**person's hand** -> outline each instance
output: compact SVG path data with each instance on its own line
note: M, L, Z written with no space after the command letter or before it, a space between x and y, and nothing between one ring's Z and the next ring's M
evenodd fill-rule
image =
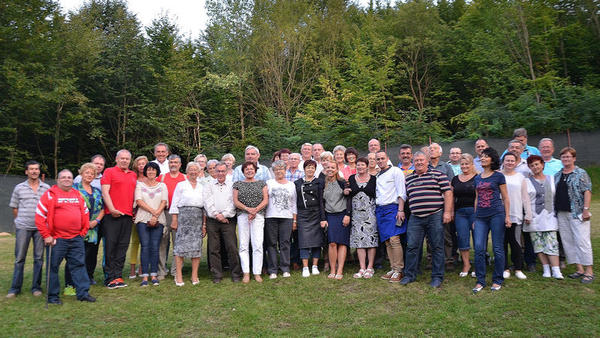
M397 223L400 224L404 221L405 217L405 212L403 210L399 210L396 215Z
M320 224L321 228L326 228L328 226L328 222L326 221L321 221Z
M509 216L508 215L505 219L505 224L506 228L510 228L512 227L512 223Z
M226 218L221 214L217 214L215 218L221 223L225 223L225 224L229 223L229 220Z
M250 213L248 216L248 220L251 221L255 219L256 218L256 214L254 214Z
M584 209L582 213L582 220L585 221L586 221L590 220L591 216L591 214L589 210Z
M56 243L56 239L55 239L51 236L47 236L49 237L44 238L44 242L45 246L54 246Z
M111 211L110 210L111 215L115 218L116 218L120 217L124 215L125 214L120 211L116 209L115 209Z
M524 222L529 225L530 223L531 225L531 220L529 219L525 219Z
M294 220L293 222L292 229L293 231L297 230L297 221Z
M343 194L345 195L349 195L351 191L351 190L350 188L346 188L343 190Z
M350 224L350 220L351 220L350 216L346 215L343 218L342 223L344 227L348 226Z
M452 220L452 213L449 211L444 211L443 216L443 223L446 224L450 223Z
M96 227L98 223L99 222L95 220L91 220L93 221L90 221L89 226L90 229L92 229Z
M256 215L257 211L258 212L257 208L253 208L247 207L246 210L247 213L252 215Z
M171 229L175 231L177 230L178 226L178 221L174 220L171 223Z
M202 232L201 237L204 238L206 236L207 232L207 230L206 225L203 225L202 228Z

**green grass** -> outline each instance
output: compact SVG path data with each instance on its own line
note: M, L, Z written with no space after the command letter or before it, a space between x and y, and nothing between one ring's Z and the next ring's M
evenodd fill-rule
M600 167L596 166L591 166L593 167L588 167L584 168L590 177L592 181L592 191L596 191L595 190L600 188ZM596 201L600 200L600 194L597 193L592 195L592 200Z
M99 299L93 304L79 302L73 297L61 297L65 305L44 308L45 298L34 298L28 291L31 281L31 259L27 261L23 293L14 300L5 299L12 275L14 238L0 238L0 277L1 293L0 304L1 336L73 335L84 336L189 336L271 336L275 335L298 336L388 336L393 335L470 336L476 335L497 336L600 336L600 279L588 286L567 278L563 281L542 279L541 272L529 273L526 281L509 278L500 292L492 293L487 289L476 295L471 295L474 279L457 277L458 272L447 273L443 286L439 291L428 287L428 270L414 283L407 286L392 285L379 279L380 272L372 280L353 280L354 266L347 266L343 281L330 281L323 275L303 279L297 271L288 279L266 280L261 284L252 281L249 285L233 284L227 279L217 286L211 283L204 259L201 268L201 284L193 287L189 281L189 265L185 274L186 286L176 288L171 279L164 280L159 287L140 288L138 279L125 289L109 290L100 286L93 286L90 293ZM600 249L600 221L594 220L592 224L596 271L598 275ZM575 270L570 266L562 272L566 274ZM600 209L600 202L594 202L593 209Z

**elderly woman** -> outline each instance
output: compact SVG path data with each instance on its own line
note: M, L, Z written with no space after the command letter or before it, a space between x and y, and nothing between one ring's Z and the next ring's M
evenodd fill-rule
M227 179L231 180L232 179L234 164L235 166L235 158L233 154L229 153L226 154L221 157L221 161L225 163L227 167Z
M506 229L504 242L505 260L505 266L503 274L503 278L509 278L510 274L508 258L508 246L510 243L511 253L511 257L514 265L515 275L518 279L527 279L526 275L522 272L523 264L523 253L521 244L522 230L523 223L529 224L532 218L529 197L527 190L527 184L524 176L515 170L517 164L521 162L521 158L512 152L508 152L504 155L502 172L505 178L508 195L510 202L510 214L511 226Z
M327 278L341 280L343 277L343 269L349 244L350 234L350 226L351 202L344 193L346 186L346 181L339 178L337 165L334 161L323 162L325 175L323 194L323 203L325 212L327 227L327 235L329 244L328 248L329 262L331 268L331 272Z
M374 153L370 153L367 155L368 163L368 168L367 170L370 175L375 176L379 173L380 169L377 165L376 158L376 154Z
M138 262L140 243L137 227L133 225L132 229L129 249L130 255L130 274L129 279L136 279L136 265L140 262ZM143 173L145 166L149 162L147 156L138 156L133 162L133 170L137 175L137 182L143 182L147 180ZM134 218L137 211L137 206L134 205ZM138 274L141 275L142 274L141 265L138 270Z
M303 266L302 277L309 277L311 273L308 266L309 259L312 255L312 274L317 275L320 273L318 269L318 261L320 257L321 247L325 241L323 229L326 225L326 220L323 205L323 185L324 181L315 177L317 163L312 160L305 160L303 167L305 173L304 177L295 181L297 201L297 221L298 237L300 252L300 256Z
M219 161L215 159L212 159L207 162L207 166L206 169L208 173L209 177L213 179L216 178L216 172L215 170L216 166L219 162Z
M252 272L257 282L262 282L261 274L262 270L263 260L264 220L264 210L269 201L267 184L263 181L254 179L258 167L254 162L246 161L241 168L245 178L243 181L238 181L233 184L233 201L238 211L239 252L243 277L242 282L246 284L250 282L249 251L249 244L252 243Z
M332 153L328 151L324 151L320 156L321 162L323 164L327 162L335 162L334 157ZM315 174L318 178L323 179L325 178L325 172L323 167L323 171L319 173ZM343 179L345 177L344 176L341 170L342 167L338 167L338 176Z
M351 147L350 147L345 151L344 158L347 164L345 167L341 168L342 173L344 178L348 178L352 175L356 174L356 162L358 158L358 153L356 149Z
M379 244L379 239L375 213L376 177L368 173L369 160L363 157L358 159L356 163L357 173L349 177L349 187L345 189L351 199L351 207L352 215L351 220L352 224L350 235L350 248L356 248L360 267L359 271L352 276L355 278L372 278L374 274L373 266L375 258L376 250ZM366 262L368 256L368 266Z
M475 252L475 268L477 283L473 289L473 293L479 293L486 285L486 259L485 254L487 250L488 236L491 230L494 256L494 269L492 277L492 291L499 291L504 280L503 275L505 261L503 244L504 244L505 229L512 226L510 215L510 204L504 175L498 171L500 164L498 153L493 148L487 148L482 151L480 158L483 172L476 176L474 181L476 193L475 204L475 217L473 233Z
M159 285L158 273L159 247L163 232L163 228L166 223L166 217L164 212L168 199L168 192L167 187L164 183L156 181L160 173L160 168L156 162L149 162L144 166L143 173L146 178L146 182L138 182L135 191L135 200L138 207L134 221L138 232L141 244L141 253L142 281L140 285L143 287L148 286L148 276L152 277L151 281L153 285Z
M346 166L345 163L345 155L347 148L342 145L338 145L334 147L333 152L334 161L338 164L338 168L342 169Z
M182 269L184 258L191 258L192 262L192 276L191 281L193 285L199 284L198 275L198 269L202 252L202 239L206 234L206 216L203 211L204 204L203 195L203 186L198 180L201 171L198 163L194 162L189 162L186 167L187 179L178 183L173 194L171 206L169 212L172 216L171 228L176 231L173 252L176 263L176 270L175 283L178 287L184 285L182 274Z
M206 168L208 160L208 158L203 154L199 154L194 158L194 162L195 162L199 165L200 169L199 177L202 178L208 175L207 171L206 173Z
M457 236L458 248L460 252L463 264L462 270L459 274L459 278L468 276L471 266L469 256L471 236L471 228L473 224L475 216L474 212L475 190L474 180L477 173L474 166L473 157L469 154L465 153L460 156L460 165L461 173L453 178L451 184L453 188L455 215L455 221Z
M592 184L589 176L586 171L575 165L576 159L576 150L571 147L564 147L560 153L560 159L564 168L554 176L556 186L555 209L557 215L559 231L568 264L576 264L576 272L568 276L574 279L581 278L581 282L585 284L592 283L595 278L593 271L593 258L590 234L590 220L591 216L590 209Z
M538 256L543 266L543 277L548 278L553 277L557 279L563 279L559 264L559 245L557 237L558 224L554 212L554 202L555 190L554 177L543 173L545 165L543 158L537 155L532 155L528 157L527 162L532 175L526 180L527 184L527 191L531 202L532 216L532 221L528 224L524 224L523 231L530 233L533 244L533 250Z
M104 208L102 196L100 189L92 186L91 184L97 175L96 166L92 163L84 163L79 170L79 175L81 175L81 182L73 184L73 188L79 191L83 198L89 211L89 215L90 223L88 232L84 238L85 250L85 263L88 276L92 285L96 284L93 275L96 268L99 243L98 226L104 216ZM67 264L65 267L65 283L68 287L74 285L72 281L70 272Z
M283 160L279 160L272 163L272 168L275 178L267 181L268 197L269 202L266 209L265 230L269 279L277 279L277 273L280 268L283 273L283 277L290 277L290 257L291 237L292 231L296 226L296 191L294 183L290 182L286 179L286 165ZM279 249L279 267L277 263L278 247Z

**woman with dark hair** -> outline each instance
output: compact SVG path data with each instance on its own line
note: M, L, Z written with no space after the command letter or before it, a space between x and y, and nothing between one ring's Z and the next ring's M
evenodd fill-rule
M320 257L321 247L325 241L323 229L326 225L326 221L323 202L323 181L315 176L317 164L314 160L306 160L303 165L305 174L303 178L299 179L294 182L296 188L297 204L297 221L298 239L300 251L300 256L303 266L302 277L309 277L311 273L308 266L309 259L312 255L312 274L317 275L320 273L318 269L318 261Z
M250 282L250 268L249 247L250 241L252 244L252 272L257 282L263 282L262 277L264 228L264 210L268 204L268 189L265 181L254 179L258 166L253 162L247 161L242 164L241 170L245 177L243 181L238 181L233 184L233 201L238 211L239 254L243 276L242 282L246 284Z
M595 278L593 271L593 255L590 234L590 221L591 215L590 210L592 183L586 171L575 165L576 157L576 149L569 147L564 147L560 153L560 159L563 165L563 169L555 174L556 191L555 200L555 209L557 216L560 235L568 264L576 264L576 272L568 276L574 279L581 278L581 282L585 284L592 283Z
M554 176L544 175L545 162L541 156L535 155L530 155L527 159L528 166L532 174L527 180L527 190L531 204L532 214L532 221L528 224L524 224L523 231L530 233L534 252L538 255L543 267L543 277L548 278L553 277L557 279L563 279L559 263L559 245L557 236L558 224L557 220L554 214L554 201L555 191Z
M142 281L140 285L143 287L148 286L148 276L152 277L151 281L153 285L159 285L158 273L159 248L166 219L164 212L168 199L168 191L165 184L156 180L160 173L160 168L156 162L149 162L144 166L143 173L146 178L145 182L138 182L135 191L135 200L138 207L134 222L136 225L141 245L141 253Z
M347 179L348 178L352 175L356 174L356 162L358 158L358 153L356 149L351 147L350 147L346 149L344 156L345 161L347 164L345 167L341 168L342 174L343 172L343 177Z
M346 181L339 178L337 164L332 161L323 163L325 174L323 196L323 201L327 225L327 236L329 244L328 249L329 262L331 271L327 278L339 280L343 279L343 269L349 244L350 230L349 226L350 222L351 208L350 199L343 193L346 186Z
M485 287L486 263L485 254L487 249L488 235L491 230L494 256L494 269L492 279L492 291L500 290L504 279L503 274L505 262L504 255L504 241L505 229L511 226L511 221L509 216L510 206L504 175L498 171L500 164L498 153L493 148L487 148L482 151L480 158L483 172L476 176L474 182L476 191L475 206L475 219L473 232L475 252L475 270L478 284L472 289L473 293L479 292Z
M349 177L349 187L344 191L348 193L351 200L352 224L350 236L350 248L356 248L360 267L360 270L352 276L355 278L372 278L374 274L373 266L375 258L376 250L379 244L379 238L375 212L376 177L369 174L368 170L369 160L361 156L356 162L357 173Z

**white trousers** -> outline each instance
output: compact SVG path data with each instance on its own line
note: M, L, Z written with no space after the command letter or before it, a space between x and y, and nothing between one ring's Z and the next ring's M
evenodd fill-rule
M580 264L585 266L589 266L593 265L593 258L590 234L591 234L591 225L589 220L583 222L578 219L573 218L570 212L558 212L557 216L559 231L564 250L568 264Z
M251 221L248 220L248 213L242 213L237 216L238 227L239 247L240 262L243 273L250 273L249 260L249 243L252 243L252 274L261 274L263 265L263 251L264 229L264 215L259 214Z

